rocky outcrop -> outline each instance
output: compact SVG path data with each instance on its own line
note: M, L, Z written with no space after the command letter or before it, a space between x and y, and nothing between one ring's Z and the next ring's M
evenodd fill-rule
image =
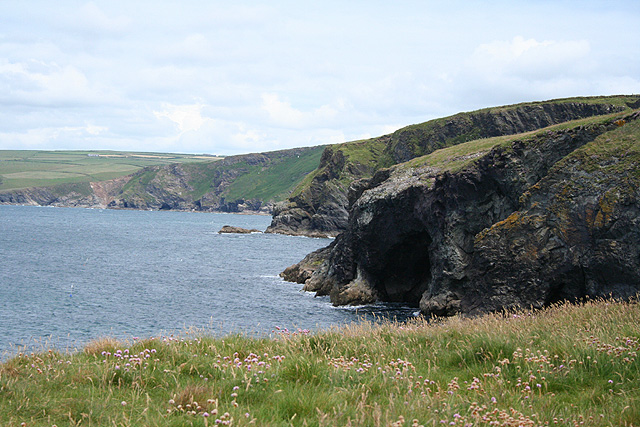
M118 192L127 182L130 178L128 175L117 179L99 182L87 182L81 183L63 184L47 187L35 187L15 190L11 190L0 192L0 204L12 204L42 206L69 207L102 208L106 208L112 201Z
M618 297L630 297L640 290L640 177L636 171L640 158L640 126L637 113L544 131L503 141L493 140L477 144L478 151L454 155L446 162L435 163L428 155L423 162L410 162L376 174L372 179L359 182L352 187L352 204L347 228L322 255L325 260L306 260L290 269L288 278L305 269L305 289L329 295L334 304L358 304L375 300L396 301L420 306L422 313L436 315L469 314L515 307L539 307L559 300L611 295Z
M327 147L324 151L317 171L310 183L302 192L274 206L272 224L267 228L266 233L276 233L292 235L304 235L312 237L333 237L346 228L348 215L346 192L339 179L345 171L346 157L342 151L333 147ZM369 170L370 174L374 170Z
M319 249L309 254L299 263L284 270L280 275L285 281L301 283L307 283L313 273L327 258L334 245L330 245ZM320 290L312 287L308 287L304 290L316 292Z
M305 182L292 197L274 207L272 223L266 232L314 236L336 236L348 227L348 195L350 185L360 179L368 179L378 170L422 156L441 148L477 139L528 132L567 121L622 111L626 106L613 104L612 98L603 97L588 99L562 100L514 105L464 113L403 128L392 134L369 140L326 147L321 163L312 179ZM366 155L360 157L348 155L355 145L372 147Z
M246 229L241 227L226 225L225 225L219 230L218 234L242 234L261 233L261 231L256 229Z
M446 280L436 294L447 292L455 296L460 311L473 313L511 307L541 307L557 301L591 297L629 298L640 292L640 177L637 172L640 158L640 113L635 113L621 128L603 135L593 143L578 150L554 166L549 174L522 195L518 210L475 236L473 253L462 270L463 280ZM424 312L453 311L457 306L433 303L431 294L424 294L421 306Z

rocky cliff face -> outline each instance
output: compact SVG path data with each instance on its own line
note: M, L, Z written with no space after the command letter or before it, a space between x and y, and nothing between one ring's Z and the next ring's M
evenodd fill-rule
M640 182L637 165L640 160L640 112L621 117L607 118L542 131L526 136L479 141L451 148L445 161L432 155L382 171L352 188L352 202L347 229L329 247L285 272L285 279L303 281L307 290L330 295L333 304L360 304L377 300L398 301L420 306L422 313L440 315L483 312L513 307L542 306L562 299L611 295L627 298L640 290Z
M48 187L39 187L0 192L0 204L13 204L43 206L70 207L106 208L114 199L120 190L128 181L131 177L127 176L111 180L99 182L68 184L64 184Z
M339 180L343 173L350 173L345 168L347 162L343 151L328 146L324 151L317 172L305 190L284 202L276 204L273 211L273 221L265 232L293 235L304 235L312 237L332 237L346 228L348 215L347 210L347 200L343 186Z
M376 170L428 154L438 149L476 139L515 134L531 131L567 121L622 111L626 107L612 104L607 97L595 100L566 100L516 105L457 114L453 116L403 128L389 135L357 143L380 147L371 149L373 157L368 163L348 158L343 153L349 151L349 144L327 147L316 175L295 196L277 206L274 210L272 223L267 231L287 234L317 236L336 236L348 227L348 195L350 185L357 180L371 177Z

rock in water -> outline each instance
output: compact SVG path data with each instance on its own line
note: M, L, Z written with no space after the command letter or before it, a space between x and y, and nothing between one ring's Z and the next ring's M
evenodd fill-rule
M247 229L239 227L227 225L224 225L218 233L221 234L226 233L233 234L231 233L240 234L261 233L261 231L256 229Z

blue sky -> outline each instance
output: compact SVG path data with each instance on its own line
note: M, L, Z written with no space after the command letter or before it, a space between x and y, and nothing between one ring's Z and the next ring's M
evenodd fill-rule
M55 1L0 1L0 149L102 149L222 154L226 155L347 141L381 135L410 124L483 107L572 96L640 93L640 1L602 1L303 1L79 1L61 0Z

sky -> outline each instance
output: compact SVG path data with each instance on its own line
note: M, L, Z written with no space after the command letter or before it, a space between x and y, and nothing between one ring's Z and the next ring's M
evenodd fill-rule
M343 142L388 134L401 127L461 112L493 106L565 97L640 93L640 2L636 0L602 1L537 0L527 1L390 1L368 0L279 1L115 0L103 1L0 1L0 149L59 150L115 150L194 153L228 155Z

